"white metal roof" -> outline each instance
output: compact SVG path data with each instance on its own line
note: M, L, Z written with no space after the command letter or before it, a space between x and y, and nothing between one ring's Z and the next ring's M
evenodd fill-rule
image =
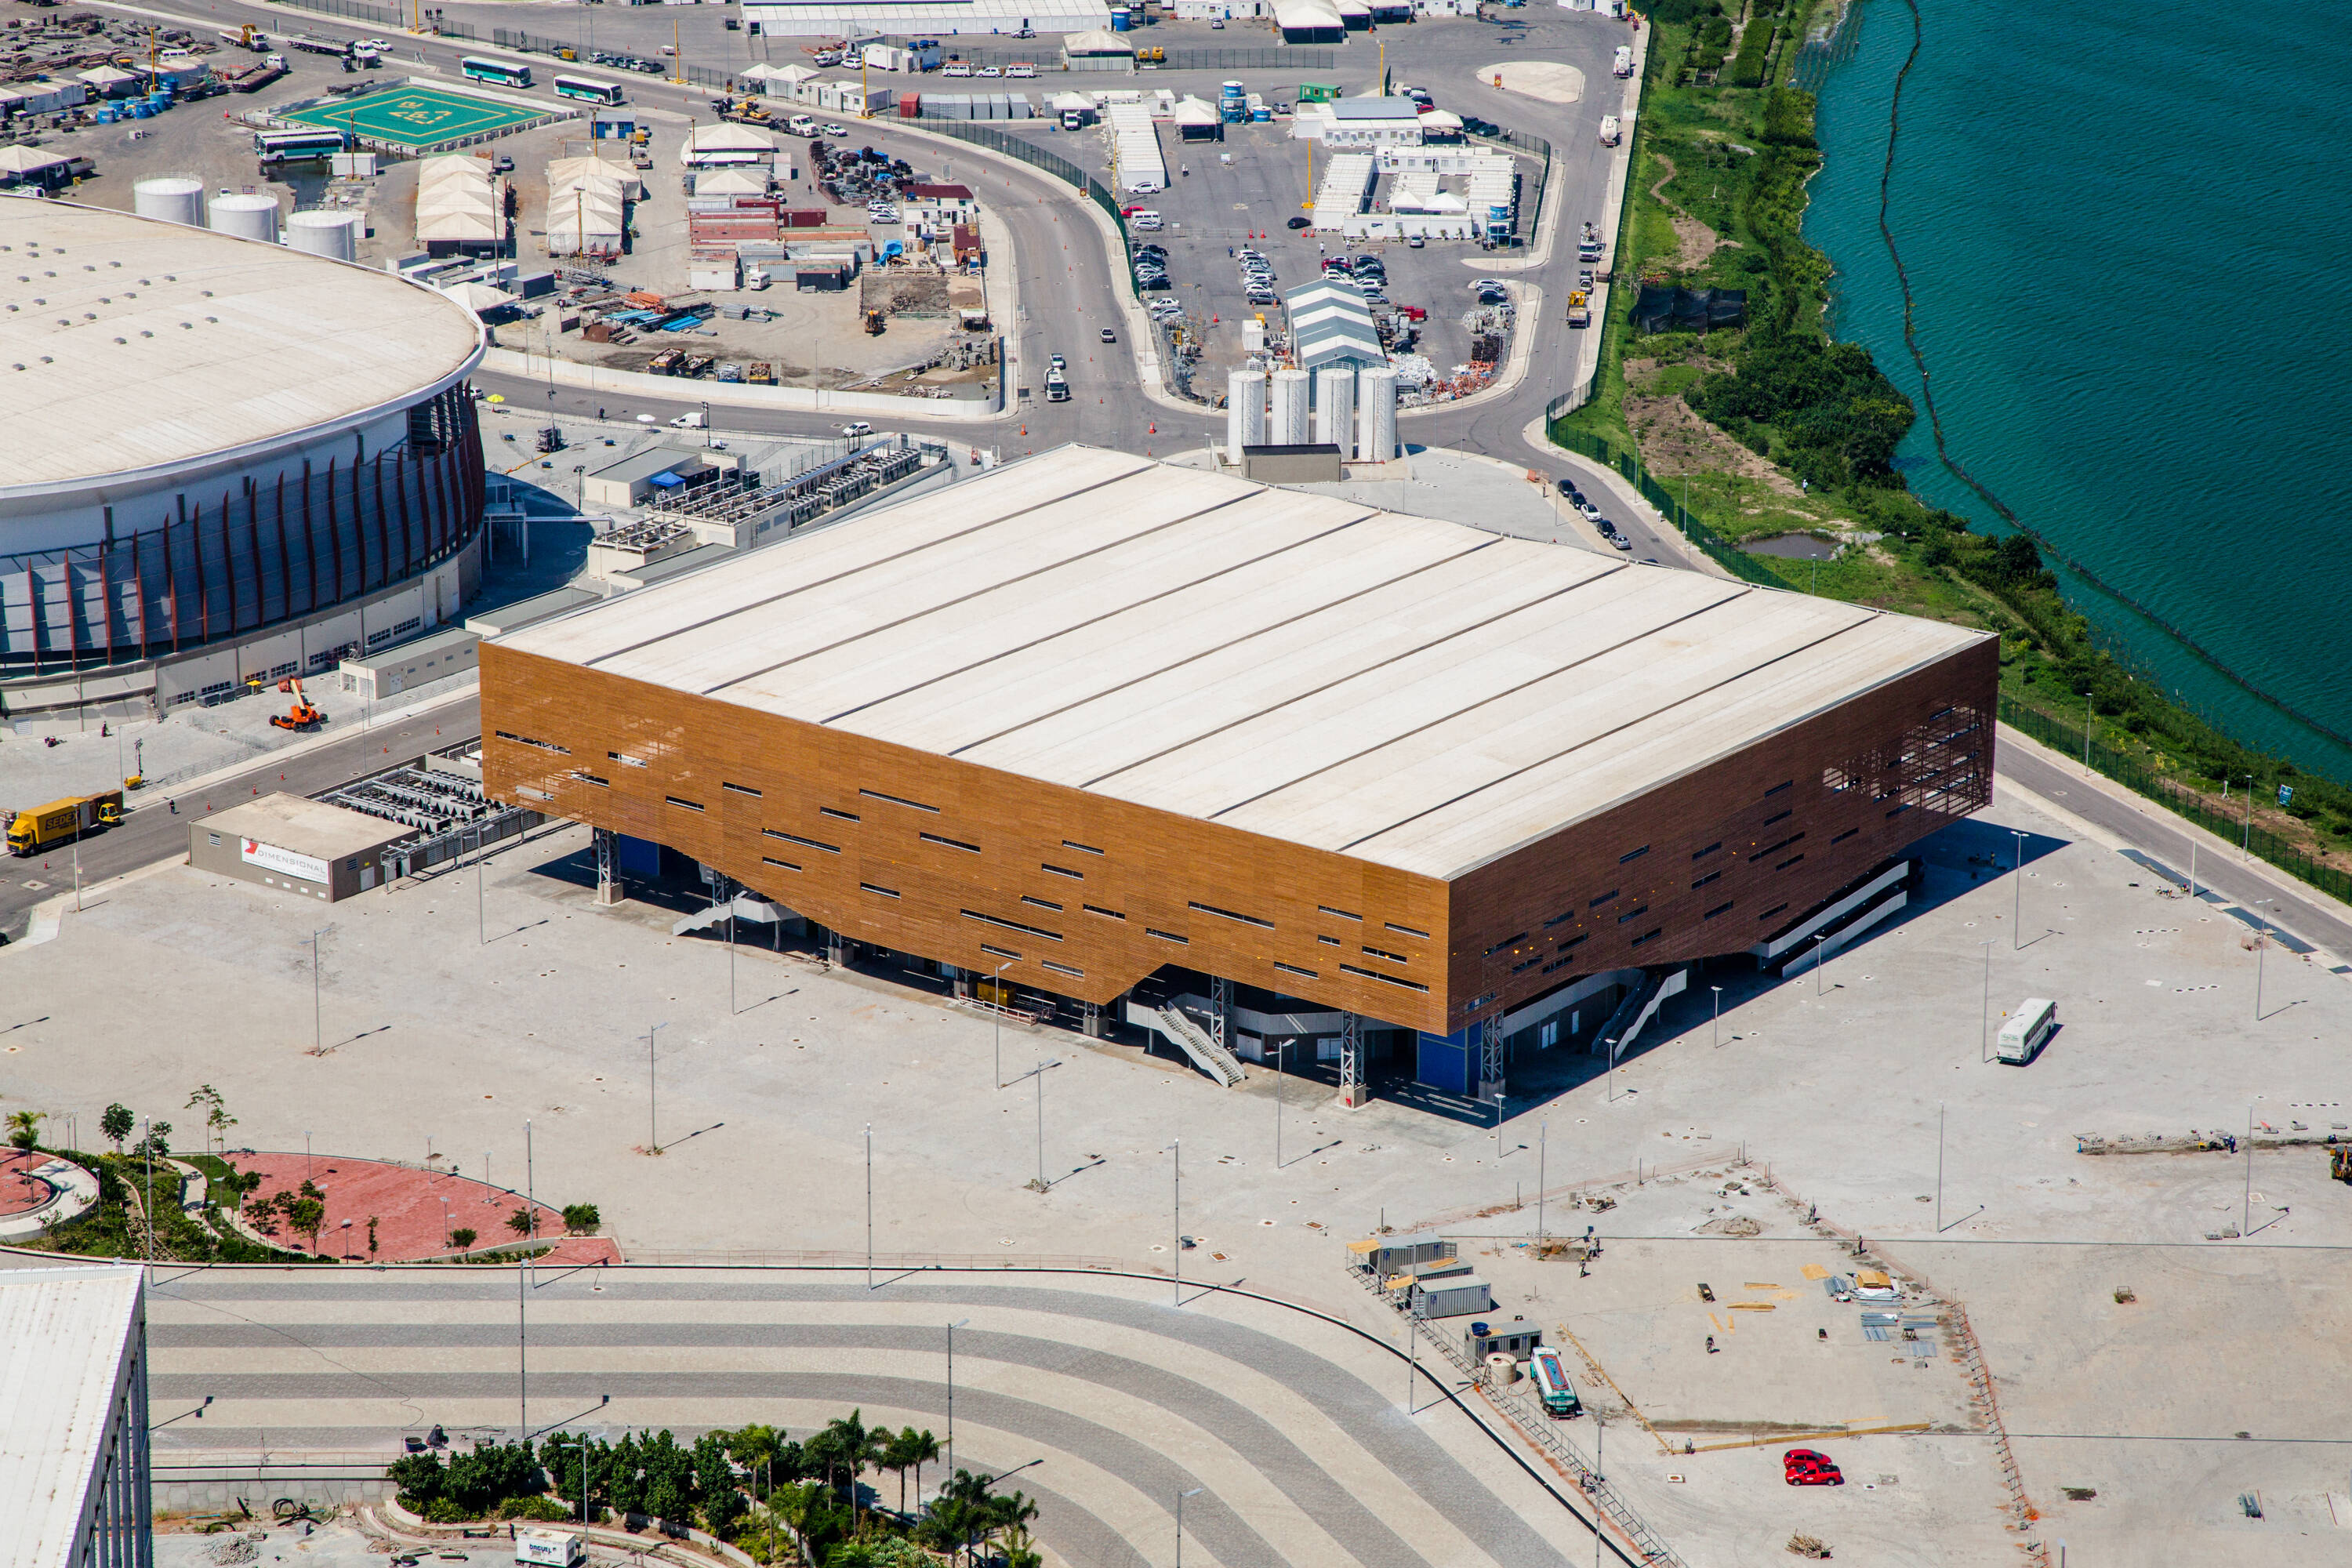
M7 1415L0 1424L0 1563L35 1568L68 1568L93 1472L101 1455L122 1358L127 1352L142 1285L136 1267L31 1268L0 1270L0 1410Z
M1510 538L1097 449L1069 447L810 536L512 633L499 641L522 651L1437 877L1447 877L1621 802L1969 643L1979 635L1947 625Z
M106 476L182 464L394 407L467 372L480 354L480 327L469 313L431 290L382 273L202 229L64 202L0 200L0 385L8 393L9 431L0 445L0 494L16 486L63 489Z

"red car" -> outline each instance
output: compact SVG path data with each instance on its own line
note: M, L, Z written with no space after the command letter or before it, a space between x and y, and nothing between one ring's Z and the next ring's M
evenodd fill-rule
M1784 1480L1790 1486L1841 1486L1844 1484L1842 1473L1833 1463L1824 1461L1817 1463L1794 1463L1784 1468Z
M1801 1448L1787 1450L1783 1456L1784 1469L1802 1465L1835 1467L1833 1461L1827 1456L1817 1451Z

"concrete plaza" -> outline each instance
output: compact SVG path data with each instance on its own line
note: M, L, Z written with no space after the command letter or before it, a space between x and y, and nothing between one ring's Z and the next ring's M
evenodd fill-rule
M2321 1149L2146 1156L2079 1154L2074 1135L2303 1125L2321 1136L2349 1115L2341 1053L2352 993L2322 962L2254 945L2253 931L2003 787L1991 811L1932 840L1923 900L1814 974L1782 983L1726 966L1696 979L1612 1079L1586 1057L1523 1060L1499 1131L1384 1100L1349 1114L1317 1084L1258 1072L1235 1091L1138 1048L996 1025L915 985L762 950L749 926L734 954L708 936L670 934L677 912L643 900L596 908L578 829L557 827L474 867L343 904L322 944L322 1055L313 1055L310 909L179 866L93 890L51 943L0 952L10 1025L0 1087L14 1104L94 1116L110 1100L169 1116L199 1081L220 1087L247 1142L422 1160L429 1148L518 1170L530 1121L542 1202L594 1202L633 1260L709 1261L714 1254L863 1253L868 1128L877 1251L1039 1261L1078 1254L1149 1270L1172 1257L1179 1141L1186 1271L1383 1320L1340 1272L1343 1241L1378 1226L1443 1226L1497 1285L1497 1311L1568 1326L1608 1373L1610 1477L1692 1558L1767 1559L1796 1528L1882 1561L1994 1562L2034 1536L2004 1530L1999 1482L1944 1344L1920 1364L1864 1337L1801 1268L1839 1258L1781 1199L1804 1203L1919 1280L1918 1301L1963 1301L1996 1385L2040 1529L2140 1557L2195 1539L2213 1554L2330 1562L2326 1495L2343 1481L2330 1391L2345 1369L2338 1274L2352 1220ZM1670 1456L1611 1414L1621 1394L1668 1435L1928 1423L1927 1433L1822 1439L1858 1484L1834 1496L1780 1489L1761 1447ZM2026 994L2055 997L2064 1028L2030 1068L1985 1062L1980 1036ZM1552 1234L1595 1225L1607 1247L1591 1270L1522 1261L1540 1179ZM1752 1280L1792 1293L1717 1331ZM1752 1239L1700 1231L1737 1208L1758 1222ZM1562 1207L1598 1183L1617 1200L1600 1214Z

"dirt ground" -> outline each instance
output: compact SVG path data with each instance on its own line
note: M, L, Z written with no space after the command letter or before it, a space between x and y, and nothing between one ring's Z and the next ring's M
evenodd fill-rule
M1677 269L1686 274L1706 261L1716 250L1727 245L1736 247L1738 242L1724 240L1712 227L1688 215L1664 194L1664 187L1675 178L1678 171L1669 158L1658 153L1655 160L1664 173L1651 189L1651 195L1668 209L1678 241Z
M1795 496L1800 490L1763 457L1750 450L1693 411L1679 395L1643 394L1635 389L1655 385L1662 362L1653 359L1629 359L1625 366L1628 390L1624 401L1627 422L1640 441L1643 461L1654 473L1663 477L1710 471L1728 471L1769 487L1778 493ZM1687 362L1708 373L1727 369L1728 364L1703 358Z

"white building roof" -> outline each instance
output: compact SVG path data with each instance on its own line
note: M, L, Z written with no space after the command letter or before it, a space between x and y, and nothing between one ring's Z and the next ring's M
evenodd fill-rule
M11 401L7 438L0 443L0 495L17 487L75 488L97 478L167 467L387 411L467 372L480 357L481 328L469 314L429 289L384 274L201 229L61 201L0 201L0 301L19 308L0 313L0 370Z
M758 24L764 35L836 37L865 35L919 37L949 34L1013 34L1025 26L1044 36L1108 27L1109 16L1106 0L747 0L742 11L747 24Z
M1934 622L1507 537L1093 448L1070 446L956 485L951 503L916 500L513 633L502 646L663 687L1443 879L1613 805L1969 644L1980 634Z
M0 1270L0 1408L7 1416L0 1425L0 1563L62 1566L69 1562L91 1481L100 1466L123 1358L129 1350L140 1297L142 1271L136 1268L32 1268Z
M1334 118L1342 121L1397 121L1404 124L1418 125L1420 118L1418 106L1413 100L1401 97L1358 97L1339 99L1328 105Z

